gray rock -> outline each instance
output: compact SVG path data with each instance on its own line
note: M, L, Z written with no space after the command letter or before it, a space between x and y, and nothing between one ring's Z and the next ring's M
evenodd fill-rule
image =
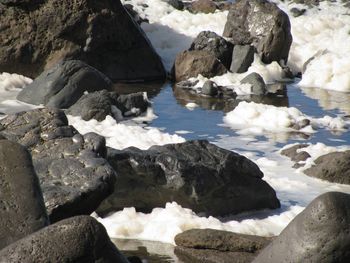
M267 88L263 79L258 73L252 72L254 73L251 73L241 80L241 83L244 84L250 84L251 86L251 88L252 94L257 95L263 95L267 93Z
M242 73L246 72L253 62L254 60L254 47L249 45L235 45L232 55L232 62L230 67L230 71L234 73Z
M40 104L56 108L67 108L74 104L85 92L91 92L106 89L110 89L112 85L111 81L102 73L81 61L73 60L65 61L59 63L49 70L45 71L30 84L27 86L18 94L17 99L24 102L36 105L40 105Z
M30 154L24 147L19 144L6 140L0 140L0 250L6 246L48 225L48 220L40 186L37 176L34 170Z
M95 119L101 121L105 119L108 114L113 117L117 120L124 117L137 116L145 112L150 104L147 99L142 92L125 95L119 95L115 92L108 92L106 89L101 91L95 92L83 95L79 100L66 111L67 114L75 116L80 116L87 121L91 119Z
M312 156L305 151L299 151L297 150L302 149L310 145L307 144L298 144L288 148L281 151L281 154L286 156L290 158L295 163L293 166L294 168L298 168L303 166L305 165L304 161L310 157Z
M116 183L117 187L112 195L102 203L97 212L102 215L128 207L135 207L138 211L149 212L156 207L163 207L168 202L174 201L183 206L191 209L196 212L202 212L208 215L218 216L241 213L245 211L269 208L270 209L278 208L280 205L275 192L266 182L262 180L263 174L255 163L240 155L220 148L205 141L189 141L184 143L161 146L153 146L148 150L144 151L131 147L121 151L108 148L108 161L114 168L118 175Z
M350 236L349 232L350 218L350 195L337 192L329 192L318 197L309 204L303 212L296 216L275 240L269 245L255 258L254 263L272 263L295 262L320 262L324 263L345 262L350 262Z
M219 59L222 64L229 70L232 58L232 56L233 44L227 41L223 38L215 33L210 31L202 31L195 39L191 45L189 49L190 51L195 50L203 50L207 51L211 54L215 55L216 58Z
M33 78L37 77L41 72L51 67L61 60L74 59L83 61L107 75L111 80L134 81L165 79L165 71L160 58L156 53L143 31L129 15L119 0L112 1L106 0L97 1L79 0L75 1L67 0L25 1L3 0L2 3L7 2L7 8L0 8L0 16L1 32L3 41L0 47L0 71L21 74ZM25 6L20 4L25 2Z
M31 111L18 113L10 116L0 121L0 133L8 139L19 143L27 147L31 152L35 170L39 178L44 197L45 203L51 222L55 222L61 219L76 215L92 213L98 206L102 200L106 198L113 190L115 177L114 171L104 158L106 152L105 139L95 134L80 135L72 126L68 126L68 122L66 117L63 112L59 110L43 108Z
M174 67L175 80L178 81L186 80L192 77L196 77L200 74L208 78L215 77L213 76L221 75L227 72L227 69L211 52L203 50L195 50L191 51L185 51L177 54Z
M180 0L166 0L166 2L175 8L175 9L182 10L184 9L184 3Z
M203 85L201 93L204 95L210 96L212 97L217 95L218 93L218 88L216 84L212 81L208 80L209 81L206 81Z
M111 263L129 263L126 259L111 242L104 227L93 218L88 216L78 216L58 222L45 228L14 243L0 251L0 262L5 263L28 263L47 262L58 263L65 262L84 263L88 262Z
M265 64L274 61L280 62L281 59L287 62L289 51L292 41L292 36L290 30L290 22L287 14L278 8L277 5L266 0L239 0L232 4L228 16L223 35L232 39L235 44L245 45L250 44L254 46Z
M271 242L272 238L241 234L226 231L210 229L191 229L179 234L175 238L175 242L177 246L188 247L186 248L205 249L224 251L255 253L260 250L266 246Z
M293 15L294 17L298 17L302 15L306 12L306 9L302 9L296 8L295 7L290 10L290 11Z
M345 184L350 184L350 150L343 152L334 152L321 156L314 161L315 164L311 167L305 170L304 173L310 176L318 178L329 181L329 182Z

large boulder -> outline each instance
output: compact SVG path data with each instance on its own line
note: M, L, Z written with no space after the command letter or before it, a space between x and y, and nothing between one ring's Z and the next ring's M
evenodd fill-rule
M254 47L250 45L235 45L232 54L232 61L230 67L230 71L234 73L242 73L246 72L253 62L254 60Z
M193 77L197 77L200 74L208 78L215 77L213 76L221 75L227 72L227 69L221 62L212 52L204 50L194 50L190 51L184 51L180 53L176 56L174 68L175 80L180 81L186 80Z
M350 184L350 150L343 152L333 152L319 157L314 161L314 165L303 172L310 176L315 177L335 183Z
M105 89L107 90L111 89L112 85L111 81L102 73L81 61L75 60L67 60L59 63L52 68L45 71L30 84L27 86L18 94L17 99L24 102L36 105L45 105L49 107L60 108L67 108L74 104L85 92L91 92Z
M118 185L113 194L102 203L97 211L102 215L128 207L135 207L138 211L149 212L156 207L164 207L167 202L173 201L196 212L202 212L208 215L218 216L241 213L245 211L269 208L270 209L278 208L280 205L275 192L266 182L262 180L263 174L255 163L240 155L220 148L206 141L202 140L162 146L154 146L147 150L143 151L133 147L122 150L108 149L108 160L118 174L116 184Z
M101 201L107 197L113 190L114 186L115 175L114 171L104 158L106 153L105 138L92 133L81 136L72 126L68 126L68 121L64 113L59 110L43 108L31 111L18 113L10 116L0 121L0 133L9 140L17 142L27 147L31 152L35 170L39 178L44 197L45 203L51 223L67 217L83 214L90 214L97 208Z
M269 244L272 239L267 237L253 236L218 230L208 229L192 229L179 234L175 238L175 242L177 246L174 251L177 256L185 262L222 263L250 263L260 250Z
M6 140L0 139L0 249L48 225L48 219L38 179L33 167L31 156L25 148L19 144Z
M207 51L212 54L216 56L225 67L229 69L231 64L232 56L233 44L227 41L222 37L221 37L214 32L208 31L202 31L194 40L191 45L189 49L190 51L193 50L203 50Z
M350 218L350 195L337 192L329 192L318 197L309 204L303 212L293 219L290 223L275 240L260 253L253 262L258 263L305 262L320 262L324 263L343 262L350 262L350 236L349 232Z
M101 121L105 119L108 114L113 117L117 120L121 119L124 117L137 116L145 112L150 104L146 96L142 92L125 95L119 95L115 92L108 92L106 89L101 91L95 92L83 95L79 100L66 111L66 113L75 116L81 116L83 120L87 121L91 119L95 119Z
M84 263L88 262L111 263L129 263L126 259L117 249L110 240L104 227L93 218L88 216L78 216L58 222L20 240L8 246L0 251L0 262L5 263L20 263L24 262L28 263L47 262L58 263L65 262Z
M287 14L278 8L277 5L266 0L239 0L232 4L229 12L223 34L224 36L232 39L235 44L244 45L250 44L254 46L264 63L270 63L273 61L281 62L279 61L283 60L287 62L289 51L292 41L292 36L290 30L290 22Z
M71 59L82 60L107 75L110 79L126 81L164 79L165 73L161 60L152 47L141 28L130 17L119 0L104 0L98 1L78 0L16 1L0 1L0 19L2 40L0 47L0 71L13 72L35 78L43 71L50 68L60 60Z

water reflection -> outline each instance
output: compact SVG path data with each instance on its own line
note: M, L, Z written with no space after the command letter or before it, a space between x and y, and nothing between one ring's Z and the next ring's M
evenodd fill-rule
M328 90L317 88L301 88L302 92L307 96L318 101L319 106L323 108L325 110L333 110L338 109L348 115L350 114L350 93L339 92Z
M279 83L275 85L270 85L270 90L278 90L275 94L269 93L263 96L254 95L250 95L234 97L229 97L225 96L221 98L213 97L209 97L198 94L194 91L187 89L180 88L173 85L173 93L179 105L185 106L189 103L195 103L204 109L211 110L221 111L226 112L232 111L241 101L245 101L258 103L272 105L279 107L288 107L289 104L286 87L282 84ZM283 86L281 89L281 84Z
M128 257L132 256L136 256L140 258L145 263L184 263L178 259L174 253L174 245L159 242L128 239L112 239L113 242L124 255Z
M152 98L158 95L160 92L163 86L165 85L164 82L148 82L146 83L114 83L113 86L113 90L120 94L126 94L138 92L147 92L148 98Z

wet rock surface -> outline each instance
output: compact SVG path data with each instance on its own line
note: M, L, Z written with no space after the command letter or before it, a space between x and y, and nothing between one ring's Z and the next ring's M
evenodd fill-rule
M256 49L261 58L264 63L270 63L274 61L280 62L280 60L287 61L290 47L292 42L292 36L290 30L290 22L288 16L273 3L263 0L255 0L251 1L245 0L239 0L231 5L223 35L225 37L231 38L234 44L245 45L253 45Z
M26 263L49 262L57 263L62 262L69 262L82 263L89 262L112 263L129 263L126 259L116 248L110 240L104 227L93 218L88 216L79 216L64 220L49 226L10 245L0 251L0 262L13 263L28 262Z
M0 250L10 244L48 225L48 220L39 182L33 166L31 157L28 151L21 145L4 139L0 139Z
M18 113L7 117L0 121L0 133L9 140L17 142L28 148L31 153L35 170L39 178L44 197L45 204L51 222L55 222L61 219L76 215L92 213L104 198L105 199L113 190L115 175L114 171L105 159L106 152L105 139L97 134L91 133L81 136L73 127L68 126L68 122L64 113L59 110L43 108L31 111Z
M67 108L74 104L85 92L92 92L105 89L107 90L111 89L112 83L105 75L83 62L78 60L67 60L59 63L52 68L41 73L32 83L27 86L18 94L17 99L24 102L36 105L45 105L49 107L60 108Z
M113 116L116 120L120 120L124 117L137 116L145 112L150 105L150 103L142 92L125 95L120 95L115 92L108 92L106 89L101 91L95 92L83 95L79 100L66 111L66 113L75 116L81 116L83 120L87 121L91 119L95 119L99 121L103 121L107 115Z
M76 1L64 0L32 1L14 1L1 1L0 5L5 7L0 9L0 23L2 27L2 44L0 48L0 71L17 73L34 78L44 70L50 68L62 59L77 59L83 61L107 75L110 79L127 81L165 79L165 71L161 61L141 29L131 18L119 0L109 0L97 1L80 0Z
M137 211L149 212L156 207L163 207L168 202L175 201L184 207L190 208L194 211L216 216L239 213L245 211L268 208L273 209L280 206L274 190L262 179L263 175L258 166L246 158L233 152L222 149L205 141L189 141L184 143L161 146L153 146L149 150L143 151L132 147L122 150L108 149L108 161L116 171L118 175L116 183L118 186L112 195L103 202L97 210L99 214L104 215L112 211L117 211L127 207L135 207Z
M350 216L350 195L337 192L329 192L318 197L311 202L305 209L305 210L295 217L276 239L269 245L255 258L254 263L263 263L267 262L271 263L284 262L348 262L350 259L350 236L349 232Z
M315 164L311 167L305 170L304 173L310 176L314 177L334 183L350 184L350 151L343 152L335 152L324 155L321 156L314 161Z

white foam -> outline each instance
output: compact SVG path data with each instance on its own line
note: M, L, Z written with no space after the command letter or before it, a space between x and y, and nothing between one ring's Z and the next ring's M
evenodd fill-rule
M159 129L150 127L145 128L135 124L133 126L130 121L126 123L118 123L111 116L107 116L106 119L100 122L94 119L87 121L82 120L81 117L68 115L69 124L75 127L81 134L85 134L89 132L94 132L102 136L106 137L106 142L107 146L117 149L122 149L133 146L142 149L147 149L153 145L162 145L172 143L177 143L184 142L185 139L176 134L172 135L167 133L161 132Z
M340 117L333 118L329 116L325 116L322 118L314 118L304 114L296 108L292 107L279 107L251 102L246 102L244 101L239 103L237 107L232 111L226 114L223 119L225 124L234 129L239 129L242 133L263 134L266 132L291 132L297 129L293 126L307 119L311 124L298 130L305 133L311 133L315 132L314 128L325 128L342 131L346 130L349 125L350 124Z

